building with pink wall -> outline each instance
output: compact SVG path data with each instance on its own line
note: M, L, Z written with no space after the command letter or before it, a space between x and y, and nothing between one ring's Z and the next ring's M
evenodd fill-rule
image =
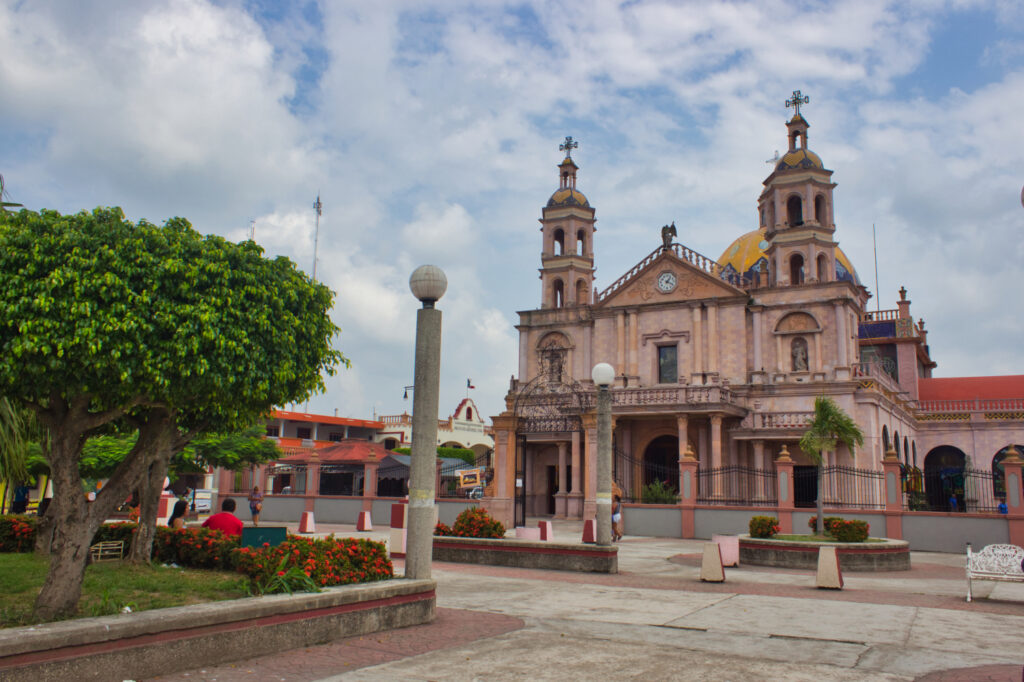
M905 288L892 309L867 311L870 295L836 240L833 173L807 145L810 124L799 111L799 95L795 114L786 124L788 151L777 161L756 201L760 225L731 242L717 260L676 242L674 224L652 235L652 250L602 292L593 289L598 250L595 209L577 186L578 164L570 157L575 144L567 137L557 187L541 211L540 306L519 313L519 373L511 379L505 410L494 418L494 478L486 492L485 505L507 525L531 515L590 518L596 510L596 392L589 375L595 363L610 362L618 375L613 389L614 479L626 498L639 501L653 483L681 492L680 464L690 452L700 468L697 498L704 505L748 505L772 496L770 480L783 449L793 458L796 476L814 465L797 444L819 395L830 396L857 421L866 436L863 448L827 453L826 464L880 477L886 455L901 461L905 502L938 508L959 494L959 507L994 511L1000 493L999 460L1007 445L1024 442L1024 377L935 379L923 321L914 320ZM980 496L965 488L964 473L973 469L989 475L987 492ZM836 503L848 492L838 484L825 492ZM797 491L797 506L816 495L814 491Z

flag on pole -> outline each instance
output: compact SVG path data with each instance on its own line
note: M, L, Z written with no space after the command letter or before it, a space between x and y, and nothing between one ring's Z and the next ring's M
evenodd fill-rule
M475 389L475 386L472 385L471 379L467 379L467 389Z

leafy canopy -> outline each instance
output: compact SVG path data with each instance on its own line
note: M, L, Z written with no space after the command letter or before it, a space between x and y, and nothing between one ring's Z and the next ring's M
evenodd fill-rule
M862 445L864 441L863 433L854 420L832 399L826 396L819 396L815 399L813 419L799 442L801 450L820 466L822 459L822 452L833 451L839 442L846 445L852 453L856 446Z
M49 210L0 214L0 393L39 407L87 397L91 411L156 404L218 431L246 428L272 405L301 400L324 388L323 377L349 361L331 345L338 330L327 314L334 296L327 287L312 281L287 258L267 259L255 242L232 243L220 237L199 235L184 218L172 218L161 228L145 221L129 223L119 208L101 208L68 216Z

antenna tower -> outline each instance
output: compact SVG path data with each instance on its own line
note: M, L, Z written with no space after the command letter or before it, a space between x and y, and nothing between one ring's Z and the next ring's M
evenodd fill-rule
M312 279L316 282L316 273L317 259L319 224L319 220L322 213L322 205L319 192L313 206L316 216L315 228L314 247L313 265L312 270Z

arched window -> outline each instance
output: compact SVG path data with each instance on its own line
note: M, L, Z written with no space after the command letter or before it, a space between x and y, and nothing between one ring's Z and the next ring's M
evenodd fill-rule
M912 463L914 468L917 468L917 459L916 440L912 444Z
M883 425L882 433L883 447L883 455L888 452L890 443L889 438L889 434L887 426Z
M904 437L903 442L903 449L904 459L905 463L909 465L910 461L910 455L909 442L907 437Z
M768 203L768 225L774 226L775 222L775 218L774 203Z
M900 437L898 431L896 431L893 438L894 442L894 447L897 458L899 460L901 450L900 441Z
M797 253L792 255L790 258L790 284L799 284L804 282L804 259L802 255Z
M584 305L588 303L588 289L586 281L582 279L579 279L576 284L576 305Z
M564 254L564 247L565 237L562 229L556 229L553 234L553 251L556 256Z
M817 280L823 282L831 281L828 271L828 257L824 254L820 254L817 258Z
M966 456L962 450L953 446L946 445L933 448L924 458L924 480L927 503L931 511L946 511L961 512L965 511L965 487L964 470L966 466Z
M825 200L823 195L817 195L815 199L815 220L821 225L826 225L825 206Z
M552 305L556 308L564 307L564 285L561 279L555 279L553 283L553 298Z
M577 253L580 255L587 255L586 240L585 230L578 230L576 235L577 239L578 249Z
M802 202L800 196L794 195L787 200L787 209L788 221L791 226L803 225L802 210Z
M791 359L793 371L807 371L809 367L808 344L804 337L795 337L791 343Z
M993 488L993 492L997 502L1004 501L1006 496L1005 477L1003 462L1006 456L1010 446L1009 445L999 450L992 460ZM1024 446L1015 443L1014 448L1020 453L1024 453Z
M467 407L466 412L466 419L468 420L472 420L473 418L473 411L471 407Z

